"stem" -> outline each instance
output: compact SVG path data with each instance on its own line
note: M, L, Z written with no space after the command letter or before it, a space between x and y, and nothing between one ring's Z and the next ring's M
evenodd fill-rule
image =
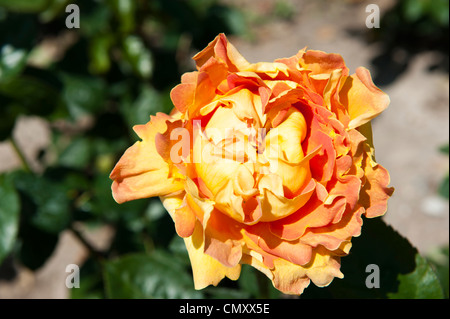
M32 172L31 168L24 154L21 150L14 138L11 136L9 140L13 148L21 161L22 167L25 171L29 173Z

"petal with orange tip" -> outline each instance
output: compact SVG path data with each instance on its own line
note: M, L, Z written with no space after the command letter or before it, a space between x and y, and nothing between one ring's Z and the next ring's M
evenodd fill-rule
M296 265L286 260L281 258L274 260L275 267L272 271L273 275L273 279L272 281L275 288L276 288L285 294L290 294L299 295L303 293L304 289L308 287L310 283L310 279L306 276L306 270L302 266Z
M193 234L189 237L184 239L191 263L193 275L195 289L202 289L209 285L212 285L216 286L225 276L233 280L237 280L240 275L241 266L238 264L233 267L226 267L218 261L204 252L203 228L199 221L197 221Z
M387 211L387 202L394 192L394 187L387 187L390 183L390 176L388 171L382 166L376 162L374 154L375 152L373 143L371 123L370 122L363 125L358 128L359 134L364 136L366 140L361 139L357 149L359 153L359 161L360 165L359 169L364 171L364 182L360 194L360 204L366 208L365 216L369 218L381 216ZM356 131L353 135L359 135Z
M334 53L328 53L318 50L306 50L299 60L299 65L304 68L311 71L310 75L321 74L330 74L336 70L342 70L344 76L348 74L348 70L343 59L341 55Z
M230 71L233 72L245 70L250 64L237 50L227 39L225 35L221 33L211 42L208 45L205 49L195 55L193 58L196 63L197 67L200 68L212 57L219 59L226 63Z
M266 75L273 79L275 78L281 73L287 76L289 75L288 71L288 67L285 64L277 62L272 63L268 62L260 62L249 65L248 67L245 71L253 72L263 74L261 75Z
M319 287L323 287L329 285L334 278L343 278L344 276L340 270L340 257L334 255L324 247L319 246L313 250L313 256L311 262L307 265L303 266L307 271L307 275L315 285Z
M181 237L185 238L191 236L194 230L195 225L196 221L196 216L189 205L186 203L174 211L174 220L177 234Z
M273 193L270 189L264 188L263 191L263 195L261 199L261 207L262 215L260 219L261 222L271 222L282 219L292 214L298 210L308 202L314 192L316 184L314 180L310 178L309 182L300 194L292 198L287 198L284 196L279 196Z
M307 265L302 266L296 265L282 258L274 260L275 268L272 270L273 274L273 283L275 287L284 293L289 294L301 294L311 281L317 286L322 287L329 285L335 277L339 278L343 278L343 275L340 271L340 266L339 257L331 255L329 251L322 247L314 248L312 259Z
M161 199L164 208L168 211L174 222L176 231L179 236L184 238L192 235L196 221L196 216L192 209L188 203L187 196L184 192L179 194L170 196L162 196Z
M388 107L390 101L389 96L374 85L369 71L366 68L360 67L356 69L356 73L351 76L349 76L343 84L339 93L339 99L342 104L347 107L348 113L351 119L348 128L350 129L358 127L368 122L377 116Z
M109 177L113 180L112 189L113 197L119 203L136 199L167 195L173 193L178 192L183 189L183 177L177 173L176 167L170 167L168 163L163 159L157 151L155 145L156 134L163 133L166 129L166 120L170 120L171 117L159 112L156 116L152 116L150 121L144 125L138 125L133 128L142 141L138 141L134 145L127 149L112 171Z
M330 250L333 251L339 248L344 242L349 241L353 237L357 237L360 235L363 222L361 216L364 212L363 207L354 212L348 211L338 223L316 228L310 228L301 239L304 243L314 247L321 245Z
M362 206L366 208L365 217L371 218L384 215L387 210L387 202L394 192L394 187L388 187L390 181L390 177L388 171L384 167L379 164L371 165L370 155L367 155L364 168L366 181L360 192L360 199L359 201Z
M224 265L228 267L233 267L238 264L242 256L242 236L240 232L240 227L237 222L236 222L229 217L216 210L212 210L205 218L203 222L204 232L205 249L204 252L219 261Z

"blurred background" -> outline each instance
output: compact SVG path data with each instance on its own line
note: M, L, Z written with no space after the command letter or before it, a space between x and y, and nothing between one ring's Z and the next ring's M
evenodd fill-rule
M193 290L189 261L182 240L176 236L172 221L157 199L140 200L120 205L112 199L108 174L125 149L136 141L137 137L131 129L133 125L147 123L150 114L171 111L170 91L180 80L181 74L194 68L191 57L209 43L222 31L249 62L268 61L294 55L303 47L341 54L352 74L358 66L365 66L371 71L375 84L389 94L391 101L389 108L373 122L376 159L391 173L391 185L396 188L384 220L415 246L441 273L448 297L449 184L449 89L448 0L384 0L380 1L336 0L79 0L0 0L0 298L228 298L281 297L268 280L262 284L256 272L249 267L243 267L243 273L237 283L225 280L218 287L197 291ZM68 264L77 264L81 269L80 288L70 290L66 286ZM366 7L374 2L380 10L380 28L368 28ZM79 28L67 28L76 22L65 9L70 4L77 4L79 9Z

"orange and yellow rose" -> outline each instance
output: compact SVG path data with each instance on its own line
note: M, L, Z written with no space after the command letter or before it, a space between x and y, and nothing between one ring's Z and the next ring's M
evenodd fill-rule
M265 274L277 289L288 294L301 294L311 281L318 286L327 286L335 277L342 278L339 259L349 253L352 237L361 235L362 215L369 218L380 216L386 212L388 199L394 190L389 185L389 173L375 162L370 120L380 114L389 104L389 97L375 86L367 69L359 68L351 76L340 55L302 49L294 56L269 63L263 62L253 64L246 61L222 33L202 51L194 56L198 71L183 74L180 83L170 93L175 107L169 116L158 112L147 124L134 126L134 130L141 139L126 151L111 173L113 196L118 203L141 198L159 196L174 222L177 234L184 238L191 262L196 289L218 284L225 276L234 280L240 276L241 264L249 264Z

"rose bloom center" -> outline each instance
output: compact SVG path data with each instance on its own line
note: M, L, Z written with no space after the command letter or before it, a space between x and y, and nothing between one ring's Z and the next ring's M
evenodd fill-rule
M250 118L239 115L234 106L220 105L208 120L193 121L193 147L192 151L197 183L201 192L207 197L216 202L216 208L237 221L249 224L259 221L273 221L287 216L302 206L309 198L310 194L301 194L307 187L311 176L308 162L304 157L302 143L307 133L307 127L305 119L301 112L293 106L287 109L282 120L276 127L272 126L272 120L269 115L258 112L258 117ZM278 199L281 207L273 207L272 203Z

